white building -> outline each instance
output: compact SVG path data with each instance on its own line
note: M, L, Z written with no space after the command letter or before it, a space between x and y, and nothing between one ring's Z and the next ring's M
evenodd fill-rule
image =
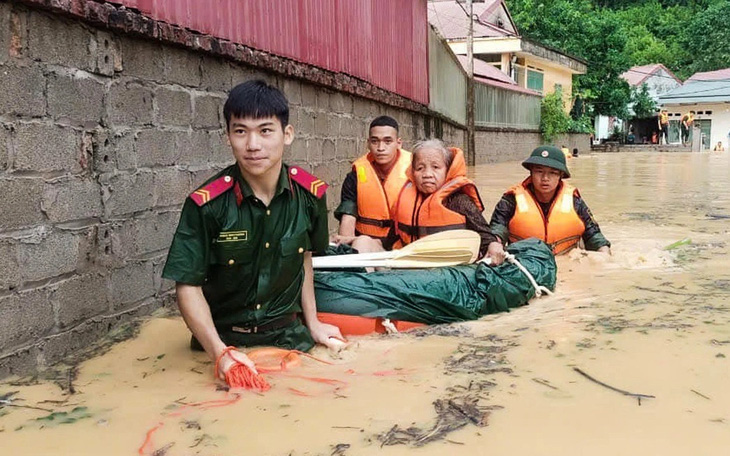
M682 84L681 80L662 64L652 64L632 67L620 76L632 87L639 88L646 83L650 95L658 105L660 96L681 86ZM597 116L595 120L594 126L596 133L596 140L605 139L611 136L614 128L623 129L622 121L616 118L603 116ZM653 125L653 122L644 122L645 124L641 136L648 137L652 136L649 130ZM670 142L680 143L678 129L676 135L670 135ZM628 109L631 111L631 104ZM675 120L671 116L670 120Z
M659 103L669 111L671 120L678 123L681 116L690 111L696 111L695 123L702 135L702 146L706 149L712 149L718 142L722 142L724 148L728 148L730 129L730 68L721 70L694 74L682 86L660 96Z

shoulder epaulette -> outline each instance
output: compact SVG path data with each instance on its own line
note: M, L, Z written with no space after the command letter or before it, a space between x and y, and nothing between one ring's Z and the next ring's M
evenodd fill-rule
M233 187L234 183L234 179L228 175L224 175L212 181L190 194L190 198L199 206L202 206L214 199Z
M321 198L325 193L328 186L325 182L321 180L299 167L295 166L289 166L289 173L290 179L297 183L318 198Z

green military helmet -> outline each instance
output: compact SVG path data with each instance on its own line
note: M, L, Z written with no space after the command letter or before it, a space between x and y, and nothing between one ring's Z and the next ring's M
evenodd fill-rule
M556 169L563 172L563 178L570 178L570 173L567 167L565 155L560 149L554 146L543 145L538 147L532 151L531 155L526 160L522 162L522 166L529 170L531 169L531 165L540 165Z

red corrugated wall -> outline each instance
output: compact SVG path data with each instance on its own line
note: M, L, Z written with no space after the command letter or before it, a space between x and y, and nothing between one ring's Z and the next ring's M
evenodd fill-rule
M428 104L428 43L427 0L121 0L109 2L135 9L152 18L211 35L333 71L345 73L363 79L383 88L424 104Z

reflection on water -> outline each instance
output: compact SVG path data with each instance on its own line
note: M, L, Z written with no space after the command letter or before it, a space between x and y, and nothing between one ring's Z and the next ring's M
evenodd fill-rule
M429 330L427 334L363 337L342 354L315 353L334 365L307 360L295 371L269 376L273 389L265 394L218 391L206 358L187 350L187 332L180 319L159 318L146 323L139 337L115 346L109 353L82 364L77 375L58 382L0 384L0 441L7 454L255 454L259 455L478 454L512 455L725 454L730 444L730 359L730 275L726 262L730 228L730 157L724 154L631 154L585 156L569 161L573 179L613 247L613 257L578 250L558 259L559 275L557 294L507 314L491 315L480 321ZM470 170L490 211L504 190L527 175L517 162L482 166ZM609 386L632 393L656 396L641 401L588 380L575 371L576 367Z

